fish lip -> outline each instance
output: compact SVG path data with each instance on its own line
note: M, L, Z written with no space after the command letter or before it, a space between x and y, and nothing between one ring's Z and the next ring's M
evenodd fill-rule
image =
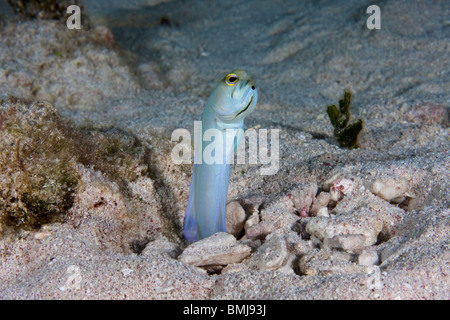
M253 95L252 95L250 100L247 106L242 110L238 113L236 115L234 118L235 119L242 113L246 111L249 107L251 104L253 100Z

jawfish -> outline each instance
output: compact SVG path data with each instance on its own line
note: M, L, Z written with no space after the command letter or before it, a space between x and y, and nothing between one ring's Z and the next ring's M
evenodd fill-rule
M184 229L184 237L190 243L207 237L217 232L225 232L226 205L230 173L230 159L243 136L244 120L255 108L257 100L257 91L253 78L244 71L236 69L227 74L218 84L212 92L207 102L202 115L202 140L205 136L205 132L214 128L223 139L214 139L215 146L214 153L219 152L222 161L209 162L203 161L204 151L208 147L204 142L200 148L196 146L194 154L194 164L192 174L187 207L185 212ZM225 143L231 140L235 143Z

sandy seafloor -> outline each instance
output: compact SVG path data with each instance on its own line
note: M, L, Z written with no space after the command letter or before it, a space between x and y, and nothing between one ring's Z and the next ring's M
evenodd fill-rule
M81 182L65 221L46 224L35 230L9 230L7 225L0 227L0 299L450 299L449 186L450 179L448 114L450 105L450 1L271 1L259 0L237 1L84 1L84 11L90 19L90 30L67 30L63 22L15 19L3 3L0 30L0 98L16 97L46 102L78 126L111 130L124 137L133 136L146 151L138 160L142 173L116 181L102 172L101 165L86 166L72 159L72 165ZM171 164L171 132L176 128L193 129L193 120L199 120L207 98L217 81L233 68L242 68L254 76L259 92L257 108L246 120L246 128L280 129L280 169L275 175L260 176L260 165L234 165L231 170L228 200L239 200L249 215L256 210L265 238L240 243L252 247L252 255L211 275L177 258L187 245L182 238L183 215L187 200L191 166ZM337 103L346 88L353 92L352 117L365 119L360 149L346 150L337 146L325 106ZM306 186L315 186L314 195L327 190L326 182L340 178L353 181L352 191L340 199L328 217L299 217ZM325 246L328 237L365 234L366 243L356 251ZM372 184L381 181L385 190L401 181L400 195L405 201L400 205L371 193ZM366 8L373 3L381 7L381 30L368 30ZM375 253L376 260L367 267L358 262L361 251ZM310 221L309 233L303 229ZM11 103L1 105L9 110ZM128 165L118 161L117 167Z

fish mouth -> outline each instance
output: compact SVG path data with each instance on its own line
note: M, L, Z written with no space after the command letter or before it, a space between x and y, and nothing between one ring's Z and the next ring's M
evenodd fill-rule
M251 104L253 100L253 94L247 106L242 110L238 113L236 115L234 118L235 119L242 113L246 111L249 107Z

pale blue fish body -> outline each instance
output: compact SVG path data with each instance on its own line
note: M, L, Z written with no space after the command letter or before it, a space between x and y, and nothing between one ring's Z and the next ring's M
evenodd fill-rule
M222 143L215 142L215 152L221 148L223 159L220 163L207 163L203 158L205 149L211 142L203 141L202 148L195 148L194 164L187 206L185 214L184 231L184 236L187 241L192 242L205 238L217 232L225 232L226 205L230 172L230 159L243 135L245 117L254 110L257 100L257 92L253 79L243 70L234 70L219 82L209 97L202 116L202 138L207 129L218 129L222 138ZM236 142L226 144L227 140ZM203 163L198 163L201 158Z

